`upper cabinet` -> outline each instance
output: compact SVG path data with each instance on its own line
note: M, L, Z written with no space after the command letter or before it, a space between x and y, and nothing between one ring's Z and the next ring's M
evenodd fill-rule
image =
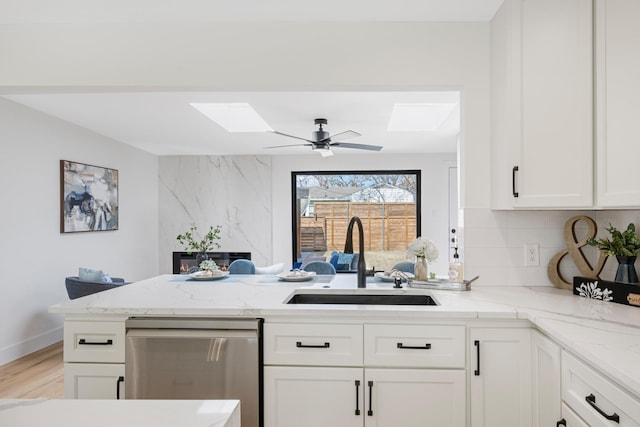
M492 180L493 186L492 207L498 209L523 208L584 208L593 206L593 73L592 16L593 8L591 0L506 0L492 22Z
M640 117L640 83L638 79L640 75L640 50L638 44L640 40L640 0L596 0L595 28L596 56L596 100L597 206L602 207L640 207L640 187L637 176L640 157L640 128L637 122Z

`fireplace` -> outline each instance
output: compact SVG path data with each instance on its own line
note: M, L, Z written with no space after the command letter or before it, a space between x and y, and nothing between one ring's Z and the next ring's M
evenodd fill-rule
M184 274L188 273L189 269L196 266L196 252L189 254L186 252L173 252L173 274ZM210 259L213 259L222 270L226 270L231 262L238 259L251 259L251 252L206 252Z

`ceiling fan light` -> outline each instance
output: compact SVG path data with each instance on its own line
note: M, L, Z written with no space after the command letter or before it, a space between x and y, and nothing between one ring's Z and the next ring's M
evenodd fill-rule
M320 150L320 153L322 157L329 157L334 155L334 153L328 148L326 149Z

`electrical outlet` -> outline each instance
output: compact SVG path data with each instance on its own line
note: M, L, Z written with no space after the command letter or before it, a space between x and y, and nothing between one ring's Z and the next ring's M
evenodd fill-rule
M540 261L539 260L539 246L536 242L535 244L531 243L524 244L525 258L525 266L539 266Z

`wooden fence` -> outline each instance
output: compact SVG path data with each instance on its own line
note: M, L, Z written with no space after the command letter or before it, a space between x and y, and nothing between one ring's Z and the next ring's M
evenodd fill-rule
M300 247L303 252L326 251L343 251L346 238L346 232L350 219L354 216L358 216L362 222L365 236L365 251L404 250L416 236L416 204L403 202L385 203L351 202L315 202L314 207L315 217L300 217ZM353 235L354 243L354 251L357 252L358 232L355 226Z

